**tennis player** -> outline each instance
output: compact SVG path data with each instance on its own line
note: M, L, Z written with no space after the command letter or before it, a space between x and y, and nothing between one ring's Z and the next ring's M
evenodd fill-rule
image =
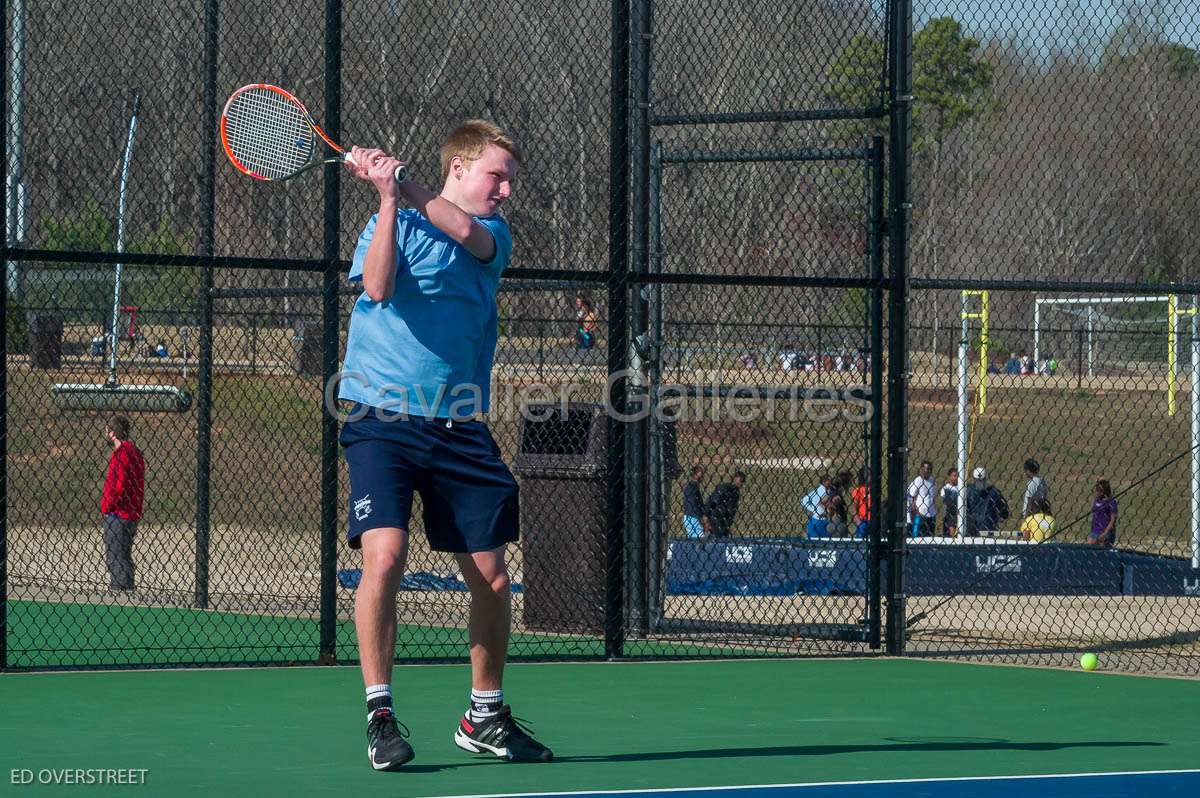
M360 234L349 276L365 289L353 308L338 397L351 403L340 437L350 472L349 544L363 553L363 573L356 595L355 616L367 702L369 759L375 770L396 770L414 757L407 728L397 722L390 688L396 637L396 596L408 553L410 513L415 492L422 498L425 533L433 550L453 553L471 593L469 637L472 678L469 706L454 730L454 742L462 749L515 761L549 762L553 754L517 722L504 700L502 683L511 623L510 580L504 546L518 539L518 487L481 415L488 410L490 378L497 337L496 293L513 248L509 226L497 210L510 195L520 156L511 139L489 121L469 120L451 133L441 150L442 187L440 195L413 181L397 182L393 176L401 161L378 149L353 148L350 171L379 190L379 209Z

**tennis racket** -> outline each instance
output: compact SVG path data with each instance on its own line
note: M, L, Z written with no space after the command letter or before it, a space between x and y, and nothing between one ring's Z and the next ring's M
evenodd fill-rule
M354 162L350 154L324 132L304 105L295 96L283 89L269 84L249 84L236 90L225 104L220 121L220 135L223 147L232 164L242 173L259 180L270 181L286 180L316 167L331 163ZM321 158L326 153L319 149L317 141L318 136L337 156ZM400 165L394 174L397 181L406 180L407 168Z

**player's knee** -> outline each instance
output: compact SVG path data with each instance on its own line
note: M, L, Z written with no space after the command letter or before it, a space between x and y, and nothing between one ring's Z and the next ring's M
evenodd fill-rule
M511 592L511 581L508 571L504 570L499 573L491 577L489 581L489 586L492 592L499 598L507 598Z
M492 599L507 600L511 592L511 584L509 575L506 570L493 574L480 574L480 578L473 581L474 592L476 596L485 599Z
M369 545L363 545L363 560L365 573L385 577L403 572L406 563L407 545L402 536L390 535L369 541Z

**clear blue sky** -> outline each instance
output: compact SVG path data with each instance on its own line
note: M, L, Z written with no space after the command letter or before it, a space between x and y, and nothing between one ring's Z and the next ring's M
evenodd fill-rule
M1079 25L1072 22L1072 6L1077 17L1085 21L1097 39L1089 50L1095 51L1108 41L1113 31L1124 20L1124 7L1135 6L1143 9L1158 8L1158 19L1166 41L1176 42L1200 49L1200 3L1195 0L1137 0L1133 2L1118 0L914 0L914 27L919 29L928 18L947 15L958 19L972 35L985 38L1004 38L1015 37L1035 50L1048 52L1056 46L1065 46Z

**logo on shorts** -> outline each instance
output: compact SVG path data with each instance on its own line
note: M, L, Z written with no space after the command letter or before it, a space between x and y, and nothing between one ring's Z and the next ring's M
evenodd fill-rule
M369 494L358 500L354 501L353 506L356 520L364 520L371 514L371 502Z

